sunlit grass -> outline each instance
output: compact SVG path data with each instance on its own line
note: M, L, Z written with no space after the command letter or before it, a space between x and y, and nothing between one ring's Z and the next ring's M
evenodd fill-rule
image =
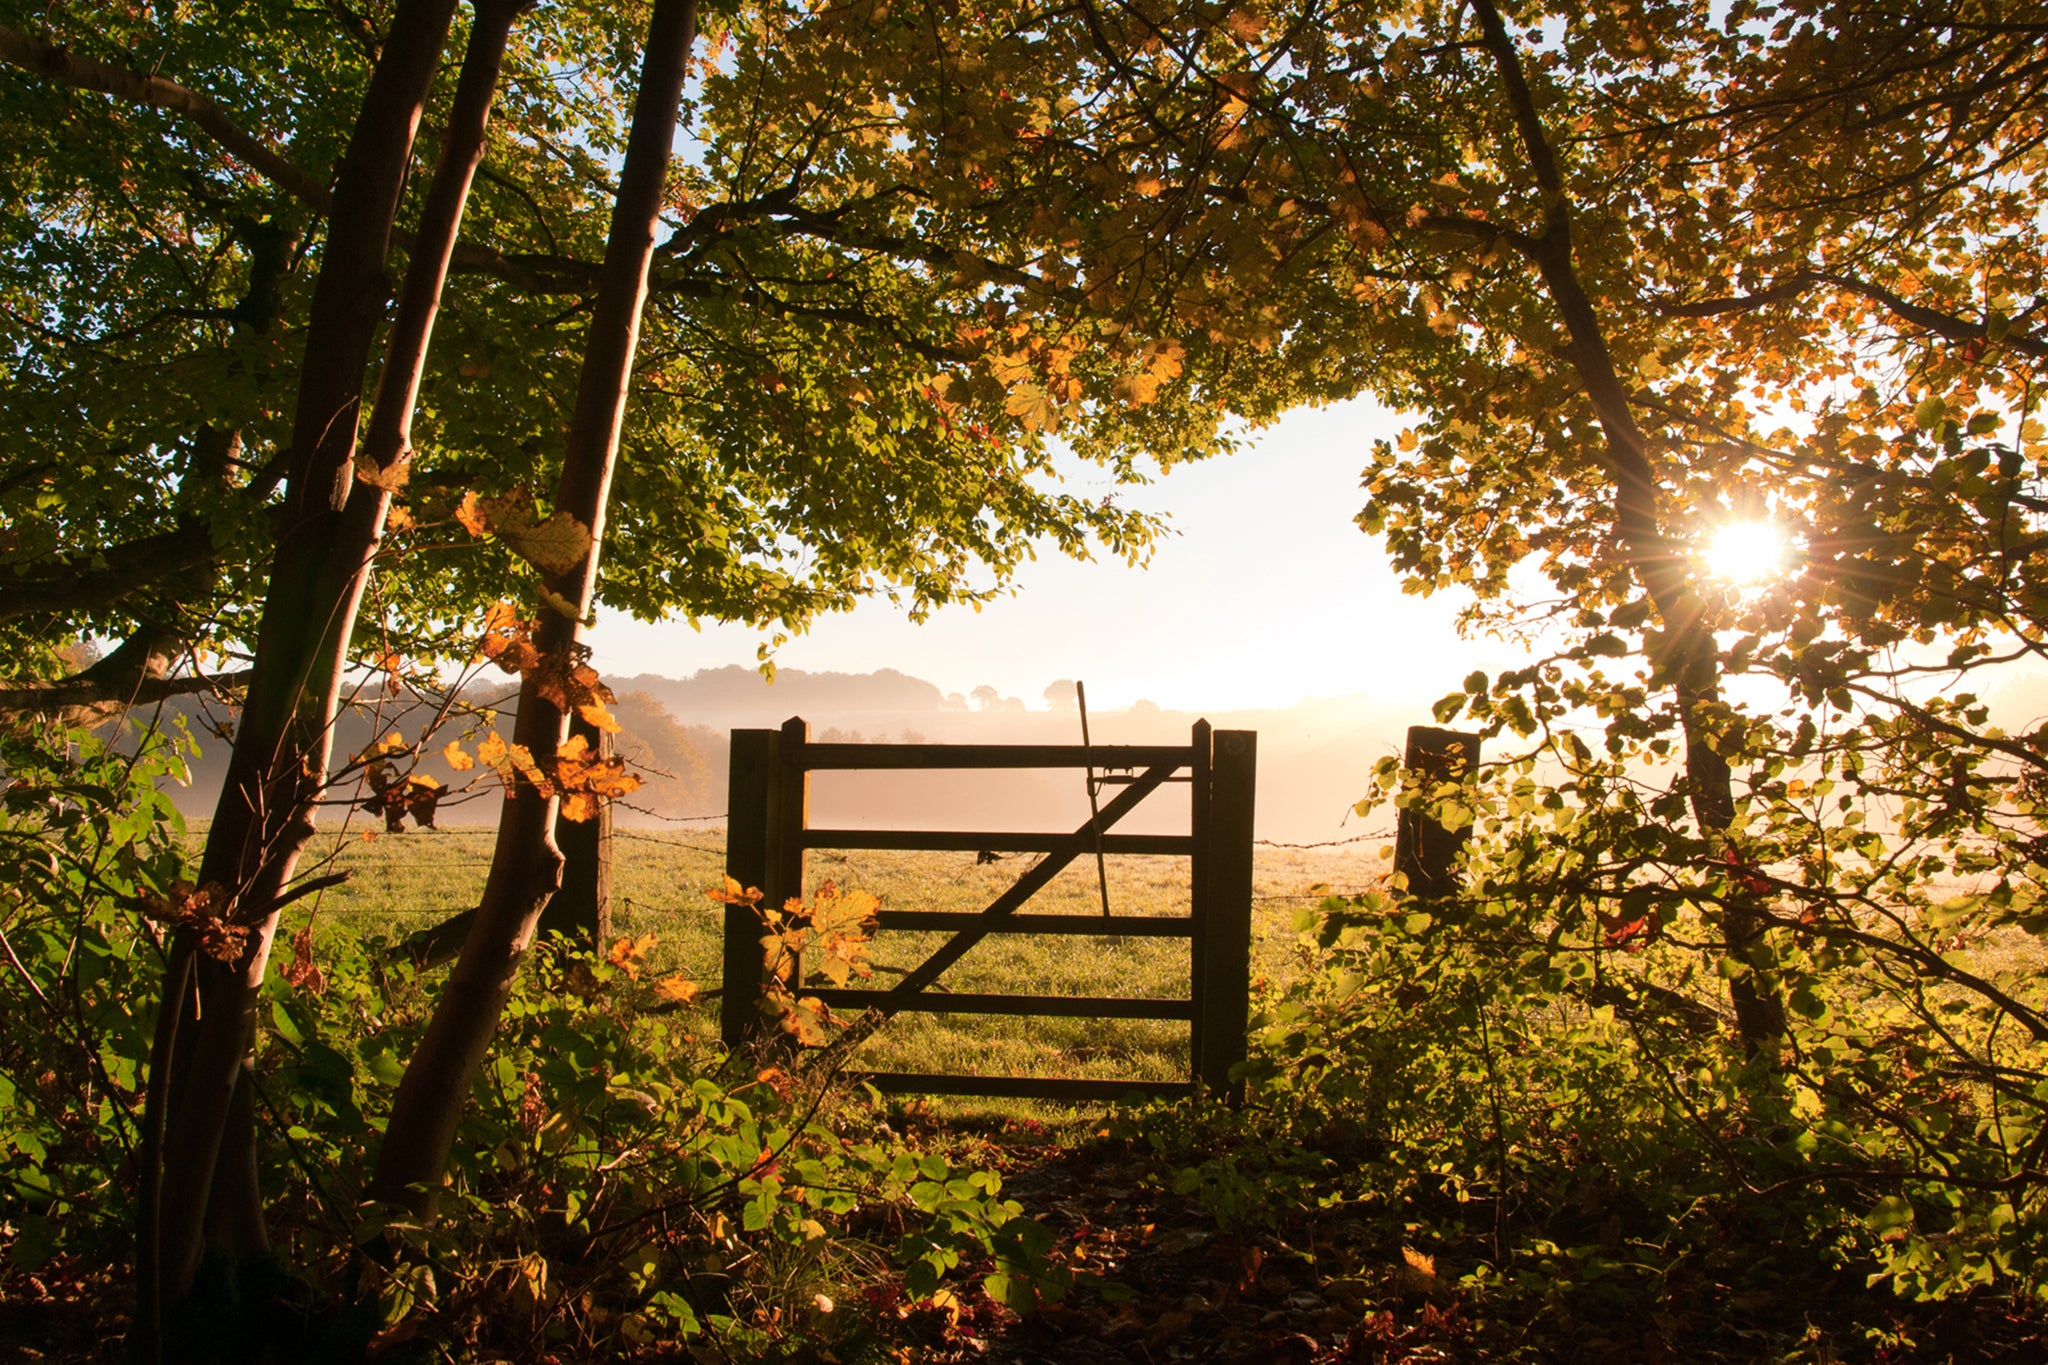
M1187 860L1111 856L1107 868L1113 916L1103 921L1093 860L1078 860L1028 904L1031 912L1078 915L1102 923L1102 934L987 937L940 979L946 990L1047 995L1186 998L1190 949L1186 940L1127 937L1115 932L1115 916L1188 913ZM1131 1079L1182 1079L1188 1071L1188 1025L1182 1021L994 1017L958 1014L904 1014L864 1045L855 1065L878 1070ZM318 932L398 940L475 904L488 869L493 831L458 828L323 840L311 852L350 881L292 909L288 933L316 915ZM711 990L720 983L722 912L704 893L720 880L724 853L722 828L673 833L621 830L614 849L614 934L656 935L649 970L683 973ZM974 853L817 852L808 855L806 878L812 888L827 880L878 895L887 909L979 912L1032 863L1030 854L978 865ZM1363 889L1380 870L1369 853L1261 850L1255 864L1252 977L1277 983L1292 975L1297 956L1291 913L1329 893ZM878 975L864 986L886 988L943 942L944 934L899 932L880 934L872 949ZM716 1002L697 1007L695 1023L707 1039L717 1031Z

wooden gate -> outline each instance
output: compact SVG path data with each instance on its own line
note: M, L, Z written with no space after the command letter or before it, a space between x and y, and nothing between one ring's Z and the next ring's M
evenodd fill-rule
M806 721L794 717L780 728L732 731L727 873L773 906L803 894L804 853L812 849L1040 853L1041 858L980 913L884 909L880 929L953 931L948 942L891 989L802 988L836 1011L910 1012L1186 1020L1190 1029L1190 1080L1178 1082L915 1073L864 1073L882 1091L1077 1099L1112 1099L1133 1092L1184 1094L1197 1079L1215 1093L1232 1092L1228 1070L1246 1055L1256 731L1216 731L1197 721L1187 745L1020 745L812 743ZM825 770L1000 770L1085 768L1103 788L1123 788L1077 829L1066 833L813 829L808 824L809 774ZM1186 998L1074 997L928 991L944 970L990 934L1070 934L1188 939L1189 992ZM1099 853L1189 857L1192 887L1188 915L1095 916L1022 913L1022 907L1075 859ZM746 1041L759 1026L763 973L760 921L748 907L730 905L726 911L721 1025L728 1045ZM1186 835L1117 834L1112 827L1168 781L1191 784L1191 825Z

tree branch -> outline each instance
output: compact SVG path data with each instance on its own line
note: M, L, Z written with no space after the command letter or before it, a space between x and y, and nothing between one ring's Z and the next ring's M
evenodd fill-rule
M0 60L70 87L107 94L126 101L152 106L185 116L231 154L322 213L331 208L332 192L270 145L242 129L213 99L167 79L73 54L69 50L0 23Z
M145 705L199 692L226 692L246 685L247 672L219 675L187 674L172 676L170 668L190 651L185 637L167 626L143 624L112 652L70 677L48 682L0 682L0 714L27 712L52 712L70 708Z
M33 614L83 611L108 606L143 590L162 587L166 577L211 565L221 557L210 523L189 520L175 529L141 537L88 555L57 557L35 577L0 582L0 621Z

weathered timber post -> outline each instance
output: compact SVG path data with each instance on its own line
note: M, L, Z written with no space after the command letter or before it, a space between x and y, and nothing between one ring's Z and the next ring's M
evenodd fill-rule
M1460 887L1453 867L1469 836L1469 828L1446 830L1417 807L1399 809L1394 870L1406 876L1409 895L1434 898L1455 893ZM1481 742L1479 735L1426 726L1412 726L1408 729L1404 767L1422 774L1425 787L1461 780L1477 765Z
M602 951L611 931L611 905L613 854L613 825L612 798L603 797L593 818L580 822L557 816L555 839L564 859L562 886L541 914L540 932L561 934L576 943ZM601 760L612 758L617 750L613 735L578 716L571 719L570 736L583 738Z
M808 828L810 775L804 752L811 733L807 720L792 716L780 727L770 802L771 834L767 872L769 880L763 883L763 905L779 909L788 901L804 897L805 832ZM802 994L803 966L800 954L790 954L788 986L793 994Z
M780 737L776 730L736 729L731 734L730 748L726 875L741 888L766 888L770 879L770 795ZM753 1036L759 1019L763 967L760 920L748 906L727 904L724 917L721 1017L721 1036L728 1047L737 1047Z
M809 726L800 718L793 718L778 730L737 729L731 735L726 874L744 889L760 889L764 906L779 908L790 898L802 896L803 833L807 819L809 778L802 764L801 747L808 742ZM762 948L763 924L754 911L745 905L727 905L724 926L721 1013L721 1036L728 1047L737 1047L758 1035L766 964Z
M1203 877L1203 921L1196 926L1200 985L1197 1074L1210 1091L1240 1103L1244 1086L1230 1079L1230 1068L1245 1059L1247 1044L1253 836L1257 733L1252 731L1215 731L1211 736L1206 826L1197 839L1207 843L1207 865Z
M1190 1029L1190 1072L1197 1077L1204 1075L1202 1062L1207 1034L1205 1008L1207 997L1204 975L1206 938L1204 928L1212 918L1212 863L1209 830L1213 734L1211 724L1202 718L1194 723L1191 730L1189 773L1190 789L1190 903L1189 968L1191 1020Z

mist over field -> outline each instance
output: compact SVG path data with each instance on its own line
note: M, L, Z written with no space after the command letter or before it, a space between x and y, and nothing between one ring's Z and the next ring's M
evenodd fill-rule
M733 729L777 726L793 715L809 720L814 739L868 742L1079 743L1081 715L1070 699L949 694L928 682L888 668L864 674L781 669L772 684L752 669L734 665L675 679L651 673L613 679L622 751L648 782L616 811L620 824L655 827L724 814L729 735ZM1378 813L1370 825L1351 812L1375 759L1398 751L1407 725L1430 722L1425 710L1350 696L1306 699L1284 709L1177 711L1142 702L1127 708L1090 711L1091 738L1100 745L1183 742L1199 718L1221 729L1248 729L1259 734L1258 838L1303 843L1392 834L1390 817ZM831 772L813 776L811 824L820 827L1028 830L1074 828L1088 817L1081 773L1023 769L1005 773ZM439 730L421 769L455 789L439 815L442 824L489 824L497 813L496 782L452 771L437 751L467 727L454 719ZM187 706L168 708L185 719L202 747L191 785L173 793L188 818L212 814L228 746L208 728L226 717ZM430 708L368 701L349 710L336 749L351 756L394 729L412 739L432 716ZM1169 832L1186 827L1186 788L1172 785L1151 798L1120 826L1132 832ZM510 702L512 690L491 678L464 693L473 703ZM495 722L506 733L512 720L508 709Z

